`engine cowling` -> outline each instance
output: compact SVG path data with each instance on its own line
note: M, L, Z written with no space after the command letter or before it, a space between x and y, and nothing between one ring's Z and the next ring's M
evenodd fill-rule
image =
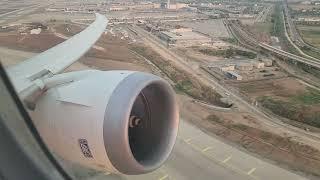
M147 73L128 71L84 71L61 74L63 76L73 76L73 82L49 89L37 101L35 110L31 112L31 116L42 137L52 151L64 158L91 168L117 173L130 174L138 174L147 173L154 170L162 165L168 157L174 145L178 129L179 118L178 107L175 98L174 91L168 83L159 77Z

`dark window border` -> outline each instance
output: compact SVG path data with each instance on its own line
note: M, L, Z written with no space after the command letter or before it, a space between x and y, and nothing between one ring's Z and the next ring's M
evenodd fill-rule
M16 140L13 135L13 132L10 131L0 117L0 129L2 129L0 140L8 145L6 146L1 145L0 158L0 170L3 169L13 168L16 173L16 177L20 179L49 179L50 176L44 172L31 161L27 153L23 152L20 146L21 146ZM63 168L51 153L49 149L44 142L41 137L35 126L28 113L25 109L7 75L4 68L0 61L0 81L2 81L6 87L6 89L9 93L25 123L29 129L32 135L47 158L53 166L60 174L63 179L69 180L73 179L69 175ZM19 157L23 159L16 161L12 160L10 163L2 161L1 158L6 156L1 156L1 154L5 155L9 155L9 157ZM0 180L1 176L6 177L6 172L0 172ZM24 172L29 172L28 174L20 173L19 170L21 170ZM7 165L12 167L3 167Z

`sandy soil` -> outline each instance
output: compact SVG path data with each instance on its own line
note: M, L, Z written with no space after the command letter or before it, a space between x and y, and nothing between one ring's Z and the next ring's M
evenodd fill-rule
M214 56L208 56L196 51L191 48L186 48L188 49L177 49L180 51L178 52L185 53L183 54L193 60L197 61L199 63L213 63L220 60L224 59L225 58Z
M131 70L136 71L151 72L149 69L141 64L135 63L125 62L100 58L85 57L79 60L84 65L89 66L90 68L102 70Z
M260 96L276 96L280 98L290 97L302 92L306 90L306 85L303 84L296 79L290 77L286 77L286 78L277 79L261 80L262 81L249 82L233 84L234 86L238 88L244 93L248 95L252 98L254 99Z

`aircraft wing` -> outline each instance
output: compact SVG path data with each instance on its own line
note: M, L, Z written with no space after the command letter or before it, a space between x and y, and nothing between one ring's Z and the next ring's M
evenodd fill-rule
M95 43L99 38L106 28L108 21L106 17L100 14L96 14L96 20L90 25L86 29L60 44L41 53L23 62L8 68L7 69L8 74L12 81L18 93L29 87L33 81L47 75L54 75L59 73L76 61L88 51Z

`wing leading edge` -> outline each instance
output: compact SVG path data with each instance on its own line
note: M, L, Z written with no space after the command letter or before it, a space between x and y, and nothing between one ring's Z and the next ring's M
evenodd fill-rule
M108 21L106 17L100 14L96 14L96 20L90 25L86 29L67 40L23 62L8 68L7 71L18 93L29 87L33 81L47 74L52 74L54 75L59 73L76 61L88 51L95 43L99 38L106 28Z

